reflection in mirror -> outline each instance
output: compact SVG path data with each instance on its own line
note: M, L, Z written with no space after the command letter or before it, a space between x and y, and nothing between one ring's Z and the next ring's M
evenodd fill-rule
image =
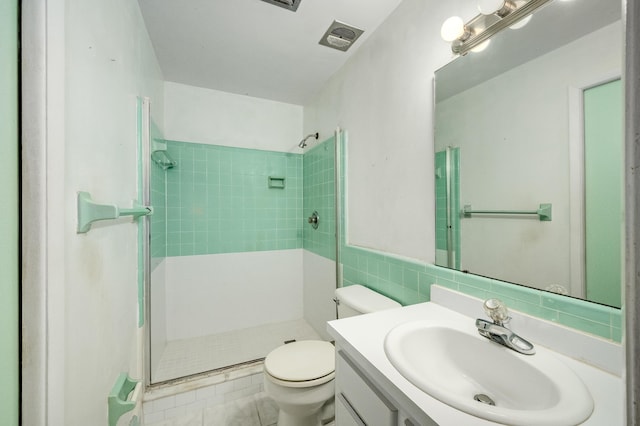
M480 275L619 307L620 303L623 240L622 91L620 80L622 61L622 34L620 3L611 1L584 0L577 2L551 2L536 13L526 27L516 31L507 29L493 37L491 47L484 52L460 57L436 72L435 150L436 190L436 264ZM551 204L549 213L540 214L539 208Z

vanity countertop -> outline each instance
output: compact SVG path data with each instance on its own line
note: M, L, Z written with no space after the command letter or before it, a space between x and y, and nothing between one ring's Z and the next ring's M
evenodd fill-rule
M392 366L384 351L384 339L388 332L397 325L407 322L425 320L469 321L474 323L475 319L468 317L432 302L428 302L405 307L328 322L328 332L336 341L336 345L345 351L390 399L421 424L437 424L441 426L458 425L472 426L493 425L497 423L478 418L453 408L435 399L415 386L407 380ZM620 377L556 352L556 356L570 367L585 383L595 402L594 412L584 424L594 426L624 424L624 382ZM430 354L424 353L426 363ZM522 333L523 337L527 338L526 334Z

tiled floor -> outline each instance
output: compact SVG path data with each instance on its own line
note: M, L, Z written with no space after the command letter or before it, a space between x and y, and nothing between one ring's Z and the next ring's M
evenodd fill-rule
M202 337L169 342L161 356L157 369L153 375L153 382L159 382L187 376L228 366L262 358L285 341L293 339L300 340L321 338L305 320L301 319L293 321L271 324Z
M204 409L201 411L174 418L153 423L145 423L144 426L276 426L278 418L278 407L264 392L260 393L213 407ZM334 417L334 409L332 404L324 404L322 415L324 426L335 426Z
M145 423L145 426L271 426L277 424L278 409L274 402L262 392L261 393L202 410L198 412L189 414L155 423Z

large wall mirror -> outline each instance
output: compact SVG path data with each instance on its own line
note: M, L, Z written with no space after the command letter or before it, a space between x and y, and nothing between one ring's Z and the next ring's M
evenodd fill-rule
M524 28L505 30L493 37L487 50L458 58L436 72L435 126L436 214L436 264L476 274L613 306L620 307L624 235L623 176L623 90L621 82L623 39L620 2L616 0L554 0L536 12Z

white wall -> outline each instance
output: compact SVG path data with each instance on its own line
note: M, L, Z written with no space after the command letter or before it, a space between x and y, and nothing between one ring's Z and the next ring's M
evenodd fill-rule
M243 148L302 153L297 144L302 138L302 106L245 96L169 82L165 82L165 122L164 135L166 139Z
M167 274L166 315L167 336L168 341L203 336L266 324L287 321L302 318L302 249L258 252L236 253L212 255L170 257L166 259Z
M68 0L56 13L65 12L65 26L60 29L65 38L65 104L49 105L52 110L64 108L65 126L64 163L48 175L51 188L64 185L65 205L50 206L52 210L64 209L64 238L59 243L63 253L64 274L63 295L49 309L62 314L64 323L64 333L57 333L55 320L48 323L52 328L50 338L64 342L63 363L52 363L48 368L61 378L64 386L51 390L50 403L59 416L49 424L79 425L107 424L107 397L119 374L125 372L138 379L142 378L143 339L138 325L137 262L137 225L130 220L106 221L95 225L89 233L82 235L76 234L76 191L90 191L94 200L129 207L137 197L137 161L136 96L150 96L158 109L162 107L162 76L146 31L137 3L123 0Z
M473 2L461 0L438 2L419 0L404 0L393 13L360 48L342 69L332 77L318 94L304 108L304 132L317 131L327 135L338 125L349 132L347 189L348 243L430 262L435 258L433 147L432 73L452 58L449 44L442 41L439 34L442 22L451 15L459 15L468 20L476 14Z
M569 89L592 85L620 73L622 62L621 23L617 22L438 103L438 145L461 147L461 205L470 204L477 209L512 210L535 210L540 203L553 203L552 222L545 222L529 219L491 220L478 217L461 220L461 268L477 274L501 278L506 281L523 283L543 289L556 283L570 289L572 280L570 264L571 248L571 231L580 232L572 223L570 199L574 191L583 192L583 187L572 188L570 178L570 117L581 112L570 110ZM580 206L575 220L581 220L583 210Z
M336 278L335 261L326 258L304 249L303 262L304 270L303 307L305 319L323 339L332 340L326 329L326 322L331 320L336 319L336 306L333 300L336 284Z

